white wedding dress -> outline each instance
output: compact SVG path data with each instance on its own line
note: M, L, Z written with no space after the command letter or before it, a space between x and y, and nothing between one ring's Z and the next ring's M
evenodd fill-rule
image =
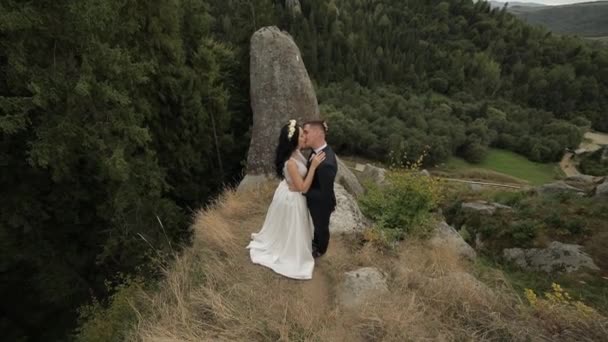
M275 191L273 199L269 207L262 229L257 233L252 234L252 239L247 247L250 251L250 256L253 263L265 266L286 277L297 279L311 279L314 267L314 260L312 256L312 243L314 228L305 197L299 192L293 192L289 190L288 186L292 181L287 171L287 164L283 169L285 177L280 183ZM307 173L306 160L299 151L289 160L296 163L300 175L304 177Z

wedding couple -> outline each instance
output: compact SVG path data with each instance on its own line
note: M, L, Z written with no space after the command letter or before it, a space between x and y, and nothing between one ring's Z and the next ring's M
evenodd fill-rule
M290 120L281 130L275 160L277 176L282 180L275 191L273 199L269 207L262 229L257 233L252 234L252 239L248 246L252 262L265 266L286 277L297 279L311 279L316 258L323 255L327 250L330 236L329 229L330 217L336 206L336 200L334 192L334 182L337 172L337 162L334 152L326 143L327 124L323 121L311 121L299 126L295 120ZM301 151L308 148L313 149L310 158L306 159Z

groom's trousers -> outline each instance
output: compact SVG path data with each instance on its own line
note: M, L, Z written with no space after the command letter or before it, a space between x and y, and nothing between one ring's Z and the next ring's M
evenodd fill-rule
M326 208L320 208L310 207L310 212L312 219L314 227L314 237L312 242L313 250L318 251L321 255L325 254L328 248L330 236L329 227L330 217L332 212Z

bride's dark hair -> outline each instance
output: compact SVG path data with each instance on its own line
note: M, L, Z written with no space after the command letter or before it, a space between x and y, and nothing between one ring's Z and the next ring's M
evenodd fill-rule
M298 146L300 130L299 129L299 125L295 124L295 130L291 138L289 138L289 132L290 122L282 127L280 133L278 145L276 149L275 166L277 175L280 179L284 179L283 169L286 162L297 148Z

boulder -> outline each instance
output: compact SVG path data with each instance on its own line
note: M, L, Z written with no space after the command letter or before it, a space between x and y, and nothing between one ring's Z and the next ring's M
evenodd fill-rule
M470 190L475 192L479 192L482 191L483 188L482 185L473 183L470 183L469 186Z
M494 203L490 203L485 201L477 201L473 202L468 202L462 203L462 209L466 211L477 212L481 214L493 215L497 209L508 210L512 210L512 208L508 206L493 202Z
M548 194L567 193L584 194L584 191L578 188L569 185L562 181L551 183L540 186L536 188L536 192L542 194Z
M431 176L430 172L425 169L424 169L420 171L420 174L424 176L430 177Z
M301 5L299 0L285 0L285 5L288 11L292 16L296 16L301 14L302 12Z
M344 274L344 279L338 290L338 299L340 304L345 307L351 308L363 304L367 299L371 298L375 295L379 295L388 292L388 288L385 275L377 269L372 267L365 267Z
M331 234L350 233L363 231L367 225L366 220L359 208L356 199L341 185L335 182L334 186L334 190L337 202L336 209L331 215L329 228Z
M475 238L475 248L478 250L483 249L485 248L485 244L483 240L482 235L481 233L476 233Z
M598 197L604 197L608 198L608 178L606 178L606 180L601 184L596 187L595 192L595 196Z
M476 252L462 237L455 229L444 221L442 221L437 226L434 231L432 236L429 241L430 245L436 247L447 247L453 249L460 256L473 261L476 257Z
M596 182L598 177L582 174L578 174L576 175L570 176L565 179L565 181L581 183L594 183Z
M351 194L356 197L360 196L364 193L364 189L357 178L344 162L336 157L338 166L338 172L336 176L335 182L341 185Z
M534 271L541 271L549 273L558 272L574 272L581 268L587 268L593 270L600 270L591 257L582 251L582 245L566 244L560 242L554 241L546 248L541 249L537 248L526 249L516 248L503 249L503 257L507 260L512 262L523 269Z
M366 164L364 169L362 175L377 184L383 184L386 178L386 174L387 170L383 168L377 167L371 164Z
M264 27L253 34L250 44L250 87L251 105L253 113L253 122L251 142L248 154L245 179L239 189L247 185L252 185L264 178L252 176L263 175L271 176L274 172L274 155L281 127L291 119L295 119L299 122L310 120L319 119L319 109L314 89L304 64L299 50L291 36L275 27Z

